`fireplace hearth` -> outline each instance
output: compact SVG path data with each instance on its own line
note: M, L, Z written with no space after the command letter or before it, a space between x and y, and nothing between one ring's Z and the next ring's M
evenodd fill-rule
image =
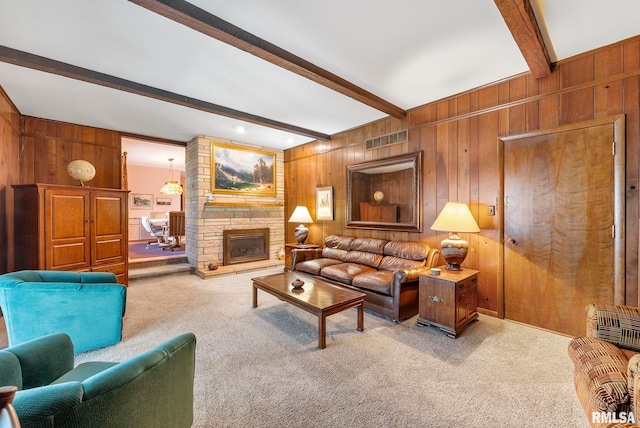
M269 259L269 228L261 228L259 229L250 229L228 230L223 230L223 266Z

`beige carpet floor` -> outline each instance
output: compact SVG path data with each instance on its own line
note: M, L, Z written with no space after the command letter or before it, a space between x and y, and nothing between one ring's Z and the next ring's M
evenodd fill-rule
M369 313L365 313L365 331L356 332L356 310L352 309L329 317L327 321L327 349L317 349L317 318L262 292L258 296L258 308L251 308L251 277L282 271L273 269L204 280L189 274L133 281L129 288L123 341L117 345L77 355L77 362L96 360L122 361L159 344L168 338L186 331L193 331L197 337L194 427L564 427L588 427L587 419L578 402L573 385L572 365L567 355L568 338L515 323L481 315L458 339L451 339L435 328L417 326L415 317L398 324ZM2 326L0 346L6 346L6 333Z

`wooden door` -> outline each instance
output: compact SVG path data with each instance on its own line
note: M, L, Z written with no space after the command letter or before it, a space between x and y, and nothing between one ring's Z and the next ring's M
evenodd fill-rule
M125 261L127 256L127 228L128 224L127 205L127 193L118 191L112 192L105 191L99 192L94 191L91 194L92 256L92 265L101 265L106 264L121 263Z
M615 123L599 123L571 128L551 133L540 133L504 140L504 313L506 318L558 332L575 336L585 334L585 306L591 302L619 303L624 293L624 274L619 253L624 251L622 229L624 210L621 193L624 183L624 144L616 134ZM617 153L613 154L614 140Z
M45 269L54 270L79 270L90 267L90 240L89 207L88 192L84 191L77 192L72 190L45 189L45 209L44 224L45 242Z

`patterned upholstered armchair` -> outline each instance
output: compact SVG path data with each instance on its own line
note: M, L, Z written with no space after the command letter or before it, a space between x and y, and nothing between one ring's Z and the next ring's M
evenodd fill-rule
M586 325L586 336L572 339L568 349L569 355L575 366L574 381L577 394L589 421L593 427L638 427L640 412L640 309L636 307L617 305L591 304L586 307L587 320Z

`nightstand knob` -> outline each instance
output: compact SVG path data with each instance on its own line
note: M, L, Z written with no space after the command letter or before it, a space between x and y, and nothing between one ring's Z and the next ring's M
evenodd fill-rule
M428 296L428 298L434 302L435 302L439 303L443 301L443 299L442 299L437 296Z

